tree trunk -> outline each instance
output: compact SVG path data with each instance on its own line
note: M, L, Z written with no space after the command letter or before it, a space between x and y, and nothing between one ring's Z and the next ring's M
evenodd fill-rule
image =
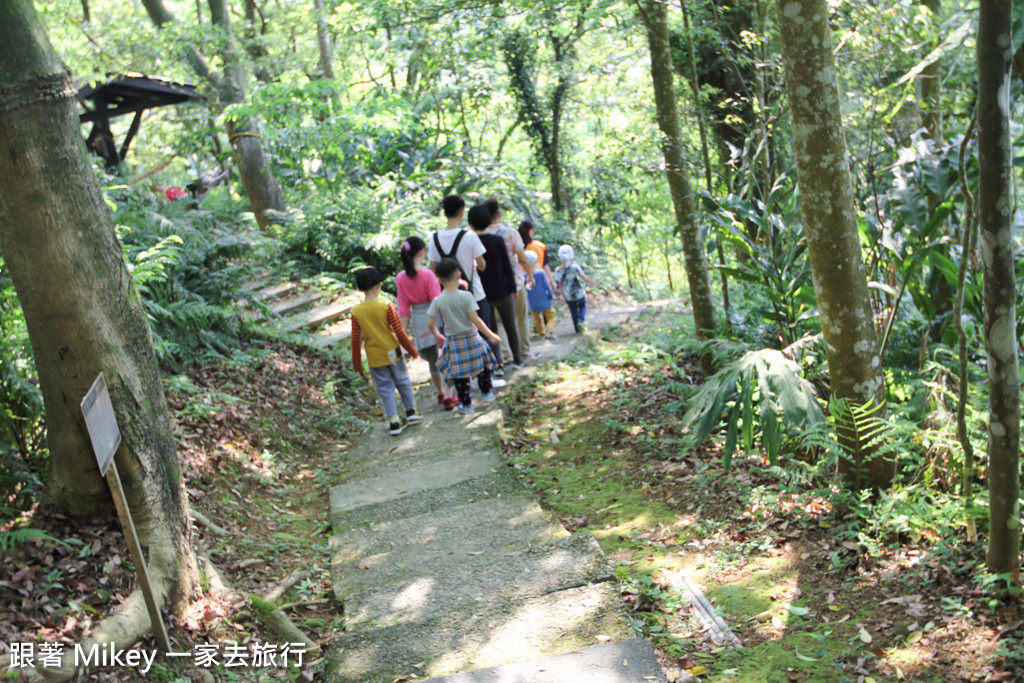
M690 69L689 79L693 100L695 115L697 119L701 145L701 151L705 177L706 189L710 196L713 192L712 168L710 158L707 129L701 99L694 44L686 0L680 0L686 34ZM728 328L730 324L729 318L731 309L728 282L728 276L723 269L720 273L723 300L723 310L725 317L725 324ZM721 239L717 239L716 248L720 266L725 267L726 261Z
M651 56L651 71L657 115L657 122L662 135L662 147L666 164L666 174L674 207L676 222L681 239L688 284L698 338L707 338L715 332L716 323L705 251L697 217L693 192L687 173L682 140L682 133L678 115L667 22L667 8L661 0L645 0L639 11L646 27ZM704 357L701 362L706 372L712 370L710 357Z
M146 10L148 15L153 23L159 28L168 23L174 21L174 17L170 13L164 5L162 0L140 0Z
M989 541L986 566L991 573L1010 573L1016 582L1019 578L1020 562L1019 475L1020 383L1018 369L1015 311L1014 244L1011 218L1013 209L1012 148L1009 129L1010 95L1010 65L1012 53L1012 0L987 0L981 3L977 38L979 191L977 206L983 266L984 329L989 383Z
M96 464L78 405L99 372L105 374L124 440L117 460L140 540L148 546L150 566L159 593L170 593L177 609L191 597L198 584L195 558L191 550L186 496L145 310L129 273L107 209L80 139L75 92L69 73L51 47L30 0L0 3L0 23L8 40L0 57L0 177L19 181L0 185L0 246L25 315L45 404L50 470L40 508L86 519L113 514L110 496Z
M941 75L942 59L938 58L922 70L918 80L920 91L921 124L924 130L924 138L932 142L933 150L938 151L943 144L941 97ZM935 341L941 341L942 331L946 325L954 303L955 291L952 285L943 274L934 269L931 276L935 290L935 314L930 327L930 337ZM927 8L936 38L923 48L926 55L941 45L942 37L938 32L939 28L938 14L941 8L941 0L925 0L921 3ZM929 208L929 218L933 217L936 209L942 198L928 189L927 196ZM944 256L949 256L949 250L944 244L941 248ZM948 224L942 228L942 233L949 237Z
M279 186L266 167L266 157L260 140L261 134L257 123L248 118L226 119L225 127L246 195L260 228L265 228L275 222L267 211L282 211L286 209ZM222 31L221 57L224 63L224 73L215 72L210 66L205 56L192 45L185 45L186 56L196 74L210 85L214 93L213 107L220 114L229 104L243 104L246 96L246 76L232 30L226 0L208 0L212 23ZM175 20L160 0L141 0L151 20L158 28Z
M319 69L322 77L333 81L335 78L332 55L326 19L326 13L324 0L313 0L317 26L317 37L319 53Z
M784 66L792 119L792 131L802 212L806 229L809 256L834 396L849 401L852 407L884 401L883 379L864 266L857 229L853 189L848 165L826 0L777 0ZM840 428L840 436L853 459L840 458L840 472L846 482L858 489L868 483L877 489L887 486L894 476L895 461L871 455L866 443L859 443L858 433Z
M275 222L266 212L285 210L280 188L266 166L266 159L260 139L261 133L257 124L252 119L244 118L227 119L225 126L242 182L259 225L262 229ZM246 74L232 29L226 0L209 0L212 24L220 29L223 38L221 56L224 63L224 70L217 89L218 103L221 109L231 104L244 104L246 96Z

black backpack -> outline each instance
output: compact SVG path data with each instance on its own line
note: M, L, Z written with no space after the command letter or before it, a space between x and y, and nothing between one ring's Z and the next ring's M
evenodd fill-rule
M453 243L451 248L447 253L442 249L437 232L434 233L433 238L435 246L441 258L453 258L459 265L459 269L463 279L472 287L472 279L471 275L467 274L462 267L461 263L455 256L461 241L467 231L465 230L460 230Z

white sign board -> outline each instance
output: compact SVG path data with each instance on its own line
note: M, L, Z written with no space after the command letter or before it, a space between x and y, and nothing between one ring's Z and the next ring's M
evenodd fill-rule
M106 477L107 470L121 442L121 437L104 376L101 372L80 404L85 419L88 432L101 474Z

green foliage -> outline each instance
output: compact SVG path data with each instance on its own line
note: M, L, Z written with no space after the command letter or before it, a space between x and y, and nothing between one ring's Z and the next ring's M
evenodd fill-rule
M45 426L43 420L43 398L38 386L32 379L36 373L34 361L23 314L2 259L0 259L0 525L30 507L38 495L46 468L45 445Z
M723 463L728 467L738 443L749 452L758 436L771 465L777 465L783 438L792 430L810 428L825 420L813 386L801 376L799 365L774 348L750 351L722 365L720 370L706 380L691 398L682 423L685 428L692 429L690 440L693 445L702 444L724 417L728 419L725 444L722 453Z
M159 210L146 199L124 194L115 217L127 262L148 314L157 354L162 362L177 366L200 352L222 353L237 344L239 326L232 298L248 273L239 259L252 253L265 238L247 227L233 227L213 219L209 214L187 211L175 205Z
M0 551L7 552L18 546L32 540L41 540L59 542L57 539L50 536L40 529L25 527L4 531L0 531Z
M751 334L749 319L770 326L769 334L756 336L774 340L782 346L787 346L809 329L809 322L818 317L806 248L805 236L793 183L783 175L776 183L765 202L752 202L731 194L717 202L704 192L703 200L717 237L742 256L734 266L716 266L734 279L745 284L742 306L749 306L751 316L737 316L731 322L740 334Z

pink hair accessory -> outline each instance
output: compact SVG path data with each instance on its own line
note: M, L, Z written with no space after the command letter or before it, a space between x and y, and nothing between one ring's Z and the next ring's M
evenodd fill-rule
M404 240L401 244L401 249L404 251L408 251L410 250L410 246L408 242Z

